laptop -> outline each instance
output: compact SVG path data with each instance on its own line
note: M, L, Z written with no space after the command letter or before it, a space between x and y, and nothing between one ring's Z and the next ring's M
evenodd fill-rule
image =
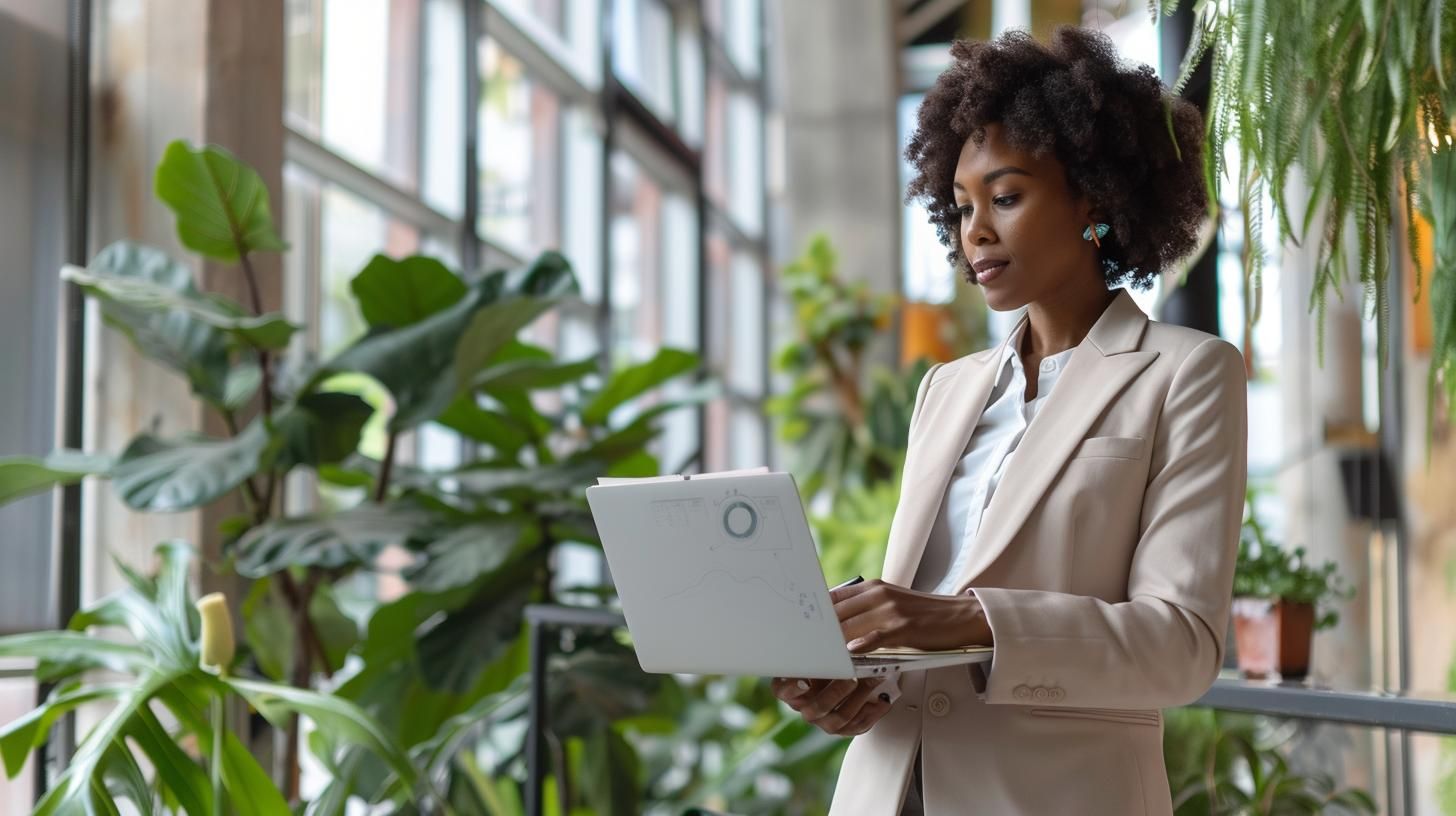
M992 646L930 652L907 649L884 649L857 656L847 650L795 482L790 474L760 469L631 479L603 479L585 491L642 669L648 672L844 679L991 661Z

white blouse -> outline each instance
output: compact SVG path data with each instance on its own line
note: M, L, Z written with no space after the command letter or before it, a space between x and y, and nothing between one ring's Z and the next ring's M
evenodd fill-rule
M1024 399L1027 379L1019 349L1025 322L1004 347L1000 373L983 412L952 475L938 515L932 527L912 585L915 590L944 594L952 593L975 547L975 540L983 514L1027 428L1048 397L1075 349L1070 348L1041 360L1037 374L1037 396L1029 402Z

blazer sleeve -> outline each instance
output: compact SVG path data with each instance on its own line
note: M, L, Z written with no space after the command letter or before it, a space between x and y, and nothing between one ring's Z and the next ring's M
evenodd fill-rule
M1241 352L1225 341L1210 337L1189 353L1174 375L1156 426L1135 551L1131 562L1126 601L1110 603L1095 597L1022 589L971 588L982 604L996 646L988 675L971 672L981 699L991 704L1027 704L1027 691L1041 685L1061 689L1037 705L1144 709L1176 707L1194 702L1213 684L1222 665L1246 483L1247 391Z

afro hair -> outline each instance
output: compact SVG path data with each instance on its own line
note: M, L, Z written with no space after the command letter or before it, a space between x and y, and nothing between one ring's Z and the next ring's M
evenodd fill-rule
M1092 30L1063 25L1046 46L1022 31L1010 31L988 42L962 40L951 44L952 65L938 77L919 107L917 126L904 154L915 173L907 189L907 201L922 200L955 269L965 275L968 266L959 241L960 218L951 189L958 158L967 138L983 144L986 126L998 122L1011 146L1038 156L1050 154L1064 166L1071 191L1084 195L1111 228L1098 253L1108 284L1148 288L1167 267L1193 250L1208 206L1201 156L1204 129L1201 115L1193 105L1168 93L1150 66L1123 63L1107 36Z

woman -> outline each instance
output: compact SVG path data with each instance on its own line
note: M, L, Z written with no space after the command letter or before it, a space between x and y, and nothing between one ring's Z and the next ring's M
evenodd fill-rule
M908 195L924 200L952 262L998 311L1026 308L1025 315L1001 346L933 367L918 387L899 501L882 578L835 592L835 604L850 648L995 646L992 663L904 674L893 689L867 682L775 680L775 693L825 732L857 736L846 756L833 803L833 814L1171 814L1162 750L1160 709L1194 702L1212 684L1221 665L1245 483L1246 410L1243 361L1233 345L1192 329L1151 322L1119 284L1143 287L1193 247L1207 201L1200 169L1202 125L1195 108L1167 96L1151 68L1121 65L1109 40L1096 32L1063 27L1047 48L1023 33L952 45L954 62L925 97L907 154L917 171Z

